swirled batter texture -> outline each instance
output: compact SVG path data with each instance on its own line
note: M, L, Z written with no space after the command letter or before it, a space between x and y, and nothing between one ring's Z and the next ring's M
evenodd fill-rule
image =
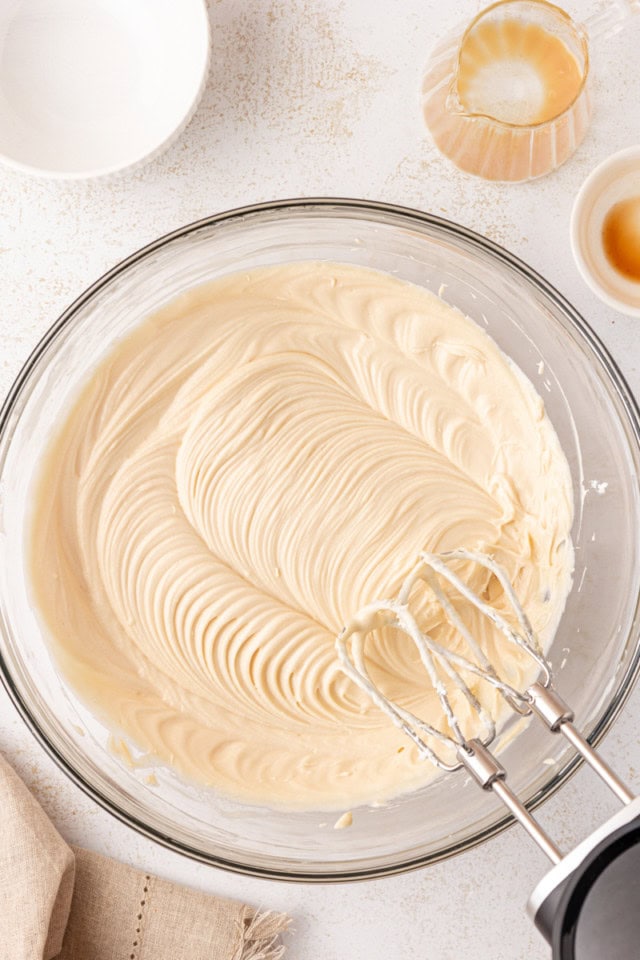
M411 745L341 673L334 649L335 636L354 611L373 599L394 594L421 549L437 551L460 546L490 550L507 567L538 633L549 639L563 606L570 579L572 498L568 466L538 394L479 327L427 291L373 271L335 264L305 262L229 276L177 299L118 344L98 368L73 407L42 466L32 540L34 593L63 670L84 700L137 745L194 779L251 801L312 808L348 806L401 792L432 776ZM387 692L433 720L438 709L413 653L391 631L374 638L373 665ZM529 670L520 654L495 649L515 679ZM458 643L433 612L430 626L446 643ZM487 646L496 643L486 625L475 624ZM477 694L498 710L488 689Z

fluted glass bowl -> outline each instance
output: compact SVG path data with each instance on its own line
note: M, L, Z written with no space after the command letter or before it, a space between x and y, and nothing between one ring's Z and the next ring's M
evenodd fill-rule
M340 261L382 270L430 289L479 322L528 376L542 396L571 466L576 510L573 534L576 553L575 583L550 654L560 692L575 708L578 727L595 742L604 734L627 695L638 668L638 621L640 510L638 499L639 423L637 407L619 371L588 325L563 297L531 269L499 247L457 225L416 211L359 201L303 200L246 208L203 220L162 238L124 261L83 294L57 321L27 361L0 413L0 666L4 684L31 730L61 767L84 790L119 819L162 843L200 860L255 875L309 880L350 879L389 874L444 858L483 840L510 822L494 797L481 791L460 771L382 806L355 808L350 829L333 830L336 813L283 811L242 804L185 781L169 768L155 769L156 784L148 783L145 769L132 766L108 745L109 731L74 694L50 657L46 633L30 601L25 545L34 477L45 445L68 404L115 341L167 301L188 288L233 271L304 259ZM514 739L506 728L501 756L516 792L535 805L562 783L577 763L566 743L534 721Z

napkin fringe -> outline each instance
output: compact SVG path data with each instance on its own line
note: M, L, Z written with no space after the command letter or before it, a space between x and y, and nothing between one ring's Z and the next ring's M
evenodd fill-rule
M280 934L286 929L290 922L290 918L285 914L272 911L260 911L244 919L243 943L234 960L281 960L286 949L279 941Z

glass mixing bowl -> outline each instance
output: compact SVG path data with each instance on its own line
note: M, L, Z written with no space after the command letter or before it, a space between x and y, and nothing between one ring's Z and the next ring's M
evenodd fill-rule
M304 259L341 261L385 271L432 290L481 324L532 381L543 398L572 468L576 513L573 535L576 551L575 583L550 653L560 693L574 706L578 727L594 742L602 736L626 697L638 669L639 509L638 495L639 421L636 403L614 363L587 324L562 296L527 266L497 246L459 226L422 213L368 202L305 199L246 208L206 219L160 239L120 264L81 296L54 325L27 362L4 405L0 419L0 663L4 683L24 719L45 748L75 782L116 817L167 846L204 861L251 874L305 880L352 879L393 873L447 857L487 838L510 822L494 797L483 792L460 771L384 805L354 809L351 829L334 831L335 813L282 811L244 805L182 780L168 768L155 769L157 785L147 784L148 769L129 764L108 744L109 732L76 697L50 657L46 633L31 604L25 552L33 479L45 446L62 413L112 344L164 303L189 287L234 271ZM516 792L532 805L541 801L563 782L578 763L566 743L533 721L514 739L514 721L503 734L501 756Z

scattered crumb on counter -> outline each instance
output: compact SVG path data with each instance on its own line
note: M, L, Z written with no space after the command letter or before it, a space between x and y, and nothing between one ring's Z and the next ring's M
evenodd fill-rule
M352 826L353 820L353 816L351 811L347 811L338 818L334 825L334 829L338 830L347 828Z
M158 786L158 781L156 775L152 772L145 777L145 783L151 786Z

